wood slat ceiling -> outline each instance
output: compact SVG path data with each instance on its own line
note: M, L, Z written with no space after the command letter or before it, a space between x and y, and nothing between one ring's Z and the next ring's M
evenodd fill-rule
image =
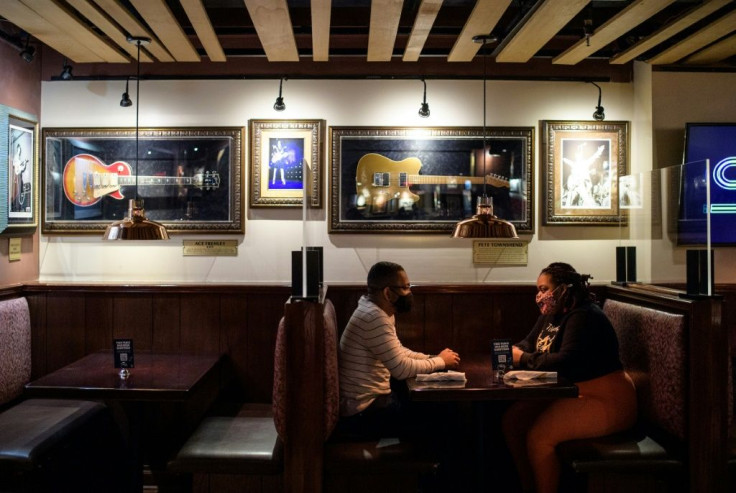
M75 63L75 77L90 63L90 74L116 73L115 65L135 61L136 47L125 40L130 36L144 36L153 39L141 52L141 61L153 63L153 70L184 76L199 63L221 62L214 67L243 66L242 59L249 58L249 76L279 73L318 77L325 74L350 74L379 77L414 73L417 77L478 76L466 63L475 60L481 46L471 40L477 35L492 34L500 40L490 57L497 74L521 78L544 77L547 69L557 74L583 74L574 67L595 67L603 80L617 67L638 59L669 68L705 67L736 71L736 0L614 0L602 1L580 0L122 0L0 0L0 31L18 47L28 34Z

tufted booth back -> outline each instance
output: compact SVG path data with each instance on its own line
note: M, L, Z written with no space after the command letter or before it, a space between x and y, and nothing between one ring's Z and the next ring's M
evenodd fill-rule
M324 371L323 375L324 395L323 407L324 425L324 440L329 437L336 425L339 418L339 392L337 342L337 325L335 309L331 301L326 299L323 306L324 346ZM279 323L276 341L274 361L274 384L272 397L273 401L274 421L280 437L286 442L287 429L286 402L287 388L290 379L286 375L286 362L289 352L287 345L285 318L282 317ZM304 323L309 324L313 322L312 318L307 318ZM303 328L308 331L315 328L307 325Z
M605 302L603 310L612 323L618 337L620 355L624 368L636 385L640 418L653 425L684 441L687 435L686 425L688 376L687 339L685 319L683 315L670 313L609 299Z
M26 383L30 380L31 372L31 329L29 309L25 297L0 301L0 363L0 406L20 396Z

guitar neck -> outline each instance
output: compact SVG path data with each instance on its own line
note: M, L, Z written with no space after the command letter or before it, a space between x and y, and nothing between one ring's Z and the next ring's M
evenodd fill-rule
M500 178L486 177L484 182L484 177L472 176L455 176L433 175L409 175L408 178L411 184L422 185L422 184L453 185L469 182L472 184L485 184L498 187L508 187L509 185L507 180Z
M170 185L187 186L196 185L198 182L196 177L181 177L159 176L122 176L118 175L117 179L119 186L129 186L136 185L140 186L153 185Z

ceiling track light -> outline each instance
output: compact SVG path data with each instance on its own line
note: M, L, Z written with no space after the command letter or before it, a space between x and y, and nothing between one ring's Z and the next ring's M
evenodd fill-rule
M423 101L418 112L419 116L423 118L426 118L430 116L430 111L426 96L427 86L426 81L423 77L421 80L424 85L424 90Z
M285 78L281 78L280 80L279 89L279 94L272 108L276 111L284 111L286 107L282 96L282 89L284 80L286 80Z
M133 105L132 101L129 96L129 79L126 79L126 83L125 90L123 94L120 102L120 106L123 107L129 107Z
M64 61L62 72L61 72L59 77L63 80L70 80L73 78L72 71L72 67L68 62L66 58Z
M451 236L455 238L518 238L515 226L510 222L494 215L492 197L487 196L487 169L486 164L488 153L486 112L487 58L488 52L487 45L498 41L497 37L490 35L480 35L472 37L474 42L482 44L483 56L483 140L482 144L483 170L483 195L477 198L476 214L471 218L457 222Z
M605 118L604 108L601 105L602 90L600 86L594 82L590 81L588 82L592 84L597 87L599 92L598 101L595 112L593 114L593 119L597 121L603 121Z
M33 46L29 46L30 38L30 34L26 38L25 46L21 51L19 55L25 62L30 63L34 60L36 50Z

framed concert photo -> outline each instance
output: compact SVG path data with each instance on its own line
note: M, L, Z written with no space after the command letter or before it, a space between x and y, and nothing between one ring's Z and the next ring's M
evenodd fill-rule
M485 194L493 198L494 214L513 223L519 233L532 233L534 127L486 127L485 132L479 127L416 128L399 127L330 127L331 174L330 233L451 233L456 222L475 215L477 200Z
M313 208L321 208L322 204L323 146L325 124L324 120L250 120L250 207L301 207L306 188L309 206Z
M543 147L544 151L544 225L618 225L627 218L625 208L620 207L619 178L628 173L628 147L629 123L620 121L604 122L544 121Z
M211 128L121 129L95 128L43 128L44 198L41 230L47 234L101 234L110 223L121 219L127 215L129 199L141 198L147 217L163 224L170 233L244 233L244 217L241 193L243 127L219 127Z
M0 160L0 175L3 182L0 190L4 190L6 194L0 193L2 200L0 230L10 234L32 234L38 223L39 194L38 189L39 176L38 165L38 123L35 116L10 107L0 105Z

